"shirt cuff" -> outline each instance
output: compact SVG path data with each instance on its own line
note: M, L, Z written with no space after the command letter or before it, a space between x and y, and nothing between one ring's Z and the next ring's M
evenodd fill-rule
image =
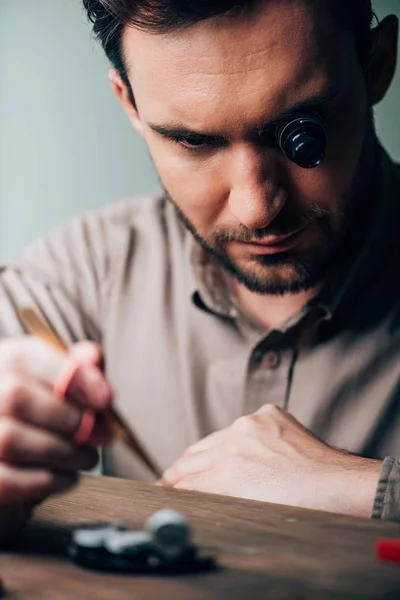
M386 520L400 521L400 458L396 457L388 457L384 460L377 488L372 514L372 518Z

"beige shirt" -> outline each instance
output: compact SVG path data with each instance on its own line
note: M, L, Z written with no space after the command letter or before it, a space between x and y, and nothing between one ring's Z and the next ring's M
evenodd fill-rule
M130 478L155 479L195 441L270 402L286 409L326 443L366 457L386 458L374 506L375 517L400 518L400 447L400 391L399 228L400 170L383 154L380 199L374 232L366 241L359 259L341 277L334 290L327 290L282 328L266 331L242 313L236 305L221 268L203 253L176 217L174 208L161 198L142 198L117 204L82 217L42 238L19 258L0 267L0 338L23 333L14 309L19 305L35 305L43 312L59 335L68 343L87 338L99 342L104 350L106 373L114 389L116 404L158 467L158 473L152 473L117 442L103 454L103 473Z

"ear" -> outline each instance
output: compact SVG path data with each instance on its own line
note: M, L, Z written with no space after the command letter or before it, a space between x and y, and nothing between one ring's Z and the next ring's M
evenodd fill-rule
M143 126L138 112L132 101L131 95L127 85L123 80L117 69L111 69L109 72L109 78L113 89L131 123L141 136L143 136Z
M371 31L371 37L370 46L371 50L369 63L366 70L366 78L367 88L370 105L373 106L380 102L385 96L392 82L396 69L397 59L399 21L395 15L390 15L385 18L376 28Z

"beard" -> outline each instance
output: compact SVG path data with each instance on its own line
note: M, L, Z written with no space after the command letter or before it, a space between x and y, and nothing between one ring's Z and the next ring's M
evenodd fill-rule
M278 295L293 294L313 288L327 279L330 273L339 271L352 261L361 248L372 219L373 184L378 147L373 118L371 110L368 128L355 172L351 182L341 199L341 211L339 215L315 204L302 213L286 210L286 205L270 225L263 229L251 230L242 225L233 229L216 228L207 239L201 235L168 192L164 186L165 196L173 205L179 218L200 245L211 257L250 291L260 294ZM234 242L260 242L268 236L279 236L288 234L308 226L317 230L319 241L312 247L302 250L293 249L272 255L251 255L251 267L241 266L232 260L226 250L228 244Z

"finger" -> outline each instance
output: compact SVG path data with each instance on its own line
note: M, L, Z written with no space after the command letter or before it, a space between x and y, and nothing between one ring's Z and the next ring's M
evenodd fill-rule
M98 367L100 367L102 360L102 352L100 347L96 344L92 342L88 341L81 341L71 346L70 351L70 355L80 364L92 365Z
M3 417L0 421L0 462L18 465L32 465L57 470L75 471L92 469L98 463L98 455L95 449L87 446L78 446L67 439L15 420Z
M64 364L64 370L59 373L59 378L55 383L55 387L59 390L62 388L61 396L65 396L70 400L77 403L81 406L96 410L104 410L108 407L111 400L111 389L106 379L99 369L95 365L85 364L81 365L73 360L70 356Z
M223 493L218 488L218 483L216 482L212 472L210 470L209 472L196 475L189 476L183 479L175 485L173 486L175 490L176 489L206 493Z
M98 367L92 364L80 364L70 355L66 356L61 352L55 349L47 343L35 337L26 336L25 338L6 340L0 344L0 372L4 372L27 375L42 382L52 389L67 372L73 375L68 382L68 397L76 401L83 406L95 409L104 409L108 406L111 396L110 386ZM92 354L98 351L97 346L93 344ZM72 347L72 353L82 351ZM71 361L76 367L71 372ZM86 345L86 354L89 352Z
M83 341L74 345L71 349L71 354L74 359L81 364L87 364L96 365L101 371L103 367L103 356L100 347L88 341ZM86 443L94 447L108 445L112 440L114 436L114 432L110 421L107 417L107 412L96 414L96 422L92 433Z
M93 447L104 447L110 444L114 436L110 421L106 417L106 412L101 413L97 413L91 433L82 420L80 432L77 433L80 438L83 434L83 441ZM71 357L81 364L95 365L103 373L104 366L102 353L99 347L90 342L84 341L73 346L71 350ZM109 389L106 396L109 404L111 397L111 390ZM90 414L86 414L83 419L87 418ZM82 426L86 426L83 431Z
M115 437L115 433L107 413L97 413L96 418L95 425L92 433L86 443L91 446L95 447L102 446L108 446Z
M88 341L83 341L75 344L70 348L70 356L72 359L72 365L79 365L81 368L88 367L85 371L86 377L88 372L94 371L97 377L100 373L101 389L97 390L104 395L102 408L106 409L111 398L111 389L102 372L102 365L103 357L101 349L98 345ZM67 383L66 388L66 395L73 398L77 396L82 392L81 387L81 383L79 380L79 366L76 371L72 371L71 378Z
M222 443L225 439L227 434L227 428L219 431L214 432L188 448L186 450L181 457L191 456L190 455L205 451L215 447Z
M44 385L29 377L2 373L0 377L0 415L13 418L57 434L72 437L79 431L83 416L83 409L76 404L69 401L62 401ZM98 412L96 416L94 429L87 443L93 446L105 446L112 440L113 432L105 413Z
M223 478L219 473L213 470L197 475L190 476L181 480L178 484L174 486L174 489L216 494L233 497L246 497L245 492L241 491L239 488L232 486L232 482L228 479Z
M26 337L3 340L0 346L0 372L10 372L18 374L28 374L33 377L42 381L51 387L54 382L54 374L59 372L63 365L65 358L62 352L55 349L47 343L33 336L24 336Z
M55 472L44 469L26 469L6 464L0 463L0 502L8 502L29 501L44 498L51 494L61 493L76 484L78 477L76 473Z
M0 374L0 415L13 418L38 427L57 433L72 436L78 430L82 417L83 409L70 402L62 402L48 387L28 376L4 373Z
M177 461L168 469L164 473L162 477L162 484L166 486L175 486L183 479L209 470L214 466L216 459L216 455L211 451L203 451L189 456L183 457Z

